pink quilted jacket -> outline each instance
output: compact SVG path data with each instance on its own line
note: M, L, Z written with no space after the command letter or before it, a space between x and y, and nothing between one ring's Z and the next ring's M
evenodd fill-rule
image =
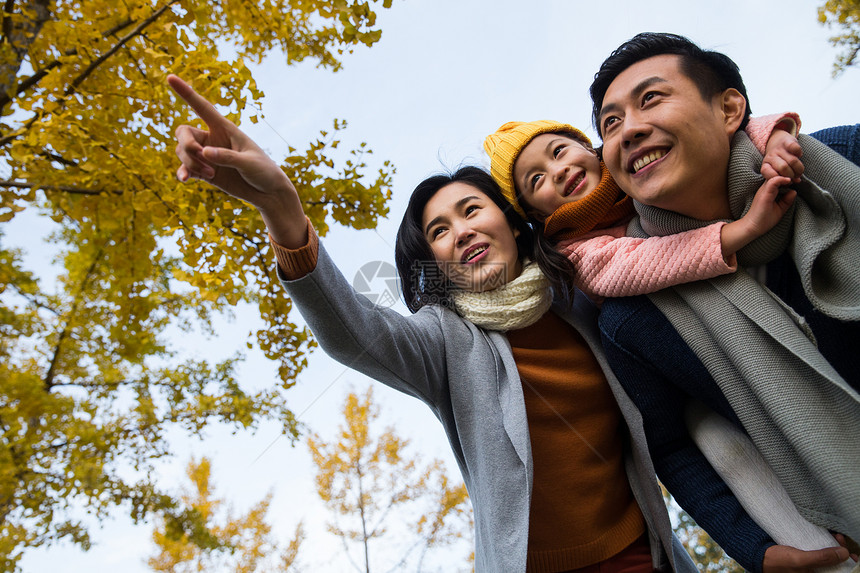
M576 286L598 302L603 298L646 294L679 284L710 278L738 270L734 254L728 261L723 257L720 237L723 221L703 228L673 235L643 239L624 236L628 220L616 227L596 230L577 238L560 242L556 248L568 257L577 270ZM745 130L762 155L772 131L779 125L796 136L800 127L800 117L792 112L752 118Z

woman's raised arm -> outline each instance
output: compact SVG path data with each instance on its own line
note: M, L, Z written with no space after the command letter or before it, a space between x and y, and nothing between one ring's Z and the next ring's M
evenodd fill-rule
M208 131L186 125L179 126L176 130L177 145L176 152L182 163L176 172L179 180L185 182L191 177L207 181L229 194L254 205L261 214L273 240L282 246L293 249L303 246L307 241L307 223L296 189L281 168L253 141L234 124L226 118L206 99L194 91L192 87L175 75L168 75L167 82L176 94L186 102L206 124Z

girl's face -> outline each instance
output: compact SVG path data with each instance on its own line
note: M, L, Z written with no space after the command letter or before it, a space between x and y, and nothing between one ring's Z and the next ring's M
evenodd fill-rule
M514 165L513 174L514 184L526 205L524 210L541 222L564 204L577 201L587 196L596 188L601 178L600 162L596 152L575 139L564 135L548 133L536 136L523 148Z
M475 292L480 292L494 289L516 278L522 271L515 237L520 233L512 229L500 208L481 191L466 183L456 182L442 187L425 205L422 218L422 230L443 276L460 289Z

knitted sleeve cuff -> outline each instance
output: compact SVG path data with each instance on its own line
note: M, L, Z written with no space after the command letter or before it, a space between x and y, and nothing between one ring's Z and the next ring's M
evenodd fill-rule
M795 137L799 134L801 125L799 114L793 113L785 113L779 122L775 124L775 129L782 129L788 132Z
M315 269L317 261L319 245L319 239L309 219L306 218L308 235L306 244L296 249L289 249L278 244L269 235L269 241L284 278L288 280L296 280L305 276Z
M745 130L756 147L763 155L768 141L774 129L781 129L786 131L796 138L800 130L801 126L800 116L796 113L792 112L785 113L767 115L759 117L751 118Z

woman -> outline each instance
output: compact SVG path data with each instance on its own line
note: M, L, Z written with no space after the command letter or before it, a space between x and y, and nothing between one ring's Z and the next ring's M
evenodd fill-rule
M201 178L259 208L279 259L279 275L322 347L338 361L426 402L442 422L467 485L475 512L477 571L526 571L527 548L532 548L530 570L563 570L552 566L554 557L568 570L614 558L640 565L641 569L696 571L679 541L673 535L636 413L603 360L593 307L578 299L570 310L547 311L552 302L547 282L535 265L523 265L535 244L529 227L508 207L488 173L469 167L453 178L432 178L415 190L398 237L397 262L411 308L418 311L410 317L379 308L354 292L322 248L304 216L297 193L283 171L256 145L176 76L168 81L208 125L209 132L185 126L177 130L177 153L183 162L176 175L185 182L189 177ZM574 428L556 424L562 443L588 466L588 472L569 472L565 484L554 485L553 458L564 458L557 452L532 452L527 399L551 427L553 412L532 392L525 396L517 368L524 362L535 368L534 351L527 347L528 331L547 323L561 331L577 356L579 376L589 382L581 400L564 401L596 411L595 403L606 404L603 413ZM520 310L500 315L529 315L531 323L510 332L482 329L454 312L447 302L498 320L492 306L451 300L448 279L464 292L504 292L518 299ZM589 527L569 519L563 523L531 520L532 491L543 507L589 505L580 512ZM534 551L537 534L567 533L570 520L579 531L574 532L579 548L572 552ZM521 292L492 287L515 283ZM443 304L423 304L428 296ZM629 431L621 415L631 416Z
M282 282L326 352L347 365L425 402L442 422L474 505L476 534L476 570L502 572L588 570L614 571L697 570L673 533L645 443L640 417L604 361L593 307L580 296L571 305L553 304L548 281L536 264L528 261L534 250L534 238L528 226L512 212L489 175L478 168L464 168L452 176L427 179L414 192L398 236L397 261L407 302L414 314L408 317L375 306L353 290L318 243L289 178L265 153L179 78L171 76L168 83L207 123L209 131L183 126L177 130L180 181L198 177L257 207L269 230ZM559 269L544 261L542 265L557 277Z

